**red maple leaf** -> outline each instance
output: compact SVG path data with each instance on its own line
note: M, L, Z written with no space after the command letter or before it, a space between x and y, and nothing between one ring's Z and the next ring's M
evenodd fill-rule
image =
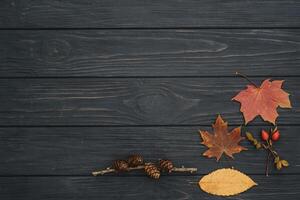
M227 122L224 122L220 115L219 115L216 120L215 124L213 124L214 135L211 134L207 131L199 131L201 136L203 140L202 144L203 144L209 148L208 150L203 153L203 155L208 157L210 158L212 157L216 157L217 161L221 158L222 154L224 153L230 157L233 158L233 154L238 153L243 150L248 150L244 147L237 144L244 138L240 136L241 128L242 127L238 127L234 129L229 133L228 132L228 126Z
M278 106L284 108L291 108L291 104L289 98L289 94L283 90L281 88L284 81L282 80L278 80L270 81L270 78L263 81L260 87L253 85L247 85L247 88L238 93L232 100L235 100L241 103L241 107L240 110L243 114L245 120L245 124L246 124L253 120L255 117L260 115L264 121L267 121L274 124L278 116L277 109Z

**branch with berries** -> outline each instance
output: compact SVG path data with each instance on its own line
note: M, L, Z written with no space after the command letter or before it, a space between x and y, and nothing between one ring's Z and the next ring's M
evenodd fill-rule
M116 173L127 172L137 170L144 170L145 173L151 178L155 179L159 179L161 174L161 172L166 172L169 174L173 172L182 172L195 173L197 170L197 168L186 168L183 166L178 168L173 165L172 161L165 159L159 159L157 163L151 162L144 162L144 158L140 155L131 155L126 159L128 160L117 160L113 162L113 165L105 169L97 171L92 172L92 176L103 175L109 173Z
M280 136L280 133L277 127L274 128L276 129L270 129L270 131L262 130L261 133L261 141L259 141L255 138L253 136L250 132L246 132L246 136L249 141L257 148L255 149L263 149L267 151L268 152L267 155L266 168L265 173L267 177L269 174L269 168L270 156L274 157L273 158L273 162L276 167L277 170L281 170L284 167L288 167L289 165L288 161L284 160L281 159L279 155L274 149L273 143L279 140Z

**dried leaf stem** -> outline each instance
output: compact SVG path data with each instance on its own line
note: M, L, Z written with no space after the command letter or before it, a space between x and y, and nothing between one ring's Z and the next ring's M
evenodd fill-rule
M267 146L264 144L262 144L263 148L267 150L268 152L272 154L274 158L278 157L278 155L276 151L274 149L273 151L273 146L271 140L267 140Z
M269 169L270 157L270 153L268 150L266 164L265 175L268 176L269 176Z
M247 81L253 85L257 88L260 88L258 86L245 75L238 72L235 73L235 74L240 76L247 80Z
M108 168L101 170L92 172L93 177L94 176L103 175L109 173L114 173L118 172L114 169L109 167ZM174 167L172 170L172 172L186 172L193 173L197 171L197 168L186 168L183 166L179 168L178 167ZM131 171L143 169L145 168L144 165L139 165L141 166L133 167L129 167L127 171Z

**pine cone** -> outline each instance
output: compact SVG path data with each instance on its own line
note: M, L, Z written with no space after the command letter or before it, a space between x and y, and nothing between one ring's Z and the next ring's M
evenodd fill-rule
M131 167L136 167L140 165L143 165L144 163L143 157L140 155L130 155L128 158L128 165Z
M164 171L168 171L166 172L171 173L173 168L174 168L174 167L173 163L169 160L159 160L159 164L160 168Z
M145 171L148 176L154 179L159 179L160 176L160 172L156 165L152 163L145 163Z
M113 165L113 167L116 171L121 172L128 171L128 165L127 161L123 160L116 160Z

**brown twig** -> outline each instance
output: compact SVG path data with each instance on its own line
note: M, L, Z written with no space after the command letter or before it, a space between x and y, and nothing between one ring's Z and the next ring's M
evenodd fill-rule
M278 155L276 151L274 149L273 151L273 146L267 141L268 146L264 145L265 144L261 145L272 154L275 159Z
M257 88L260 88L258 86L245 75L238 72L235 73L235 74L240 76L246 79L246 80Z
M274 149L273 151L273 146L271 142L269 140L265 141L267 142L267 146L263 144L263 147L268 151L266 165L266 170L265 172L266 176L269 176L269 168L270 156L272 155L274 158L275 159L278 155L276 151Z
M186 172L193 173L197 172L197 168L186 168L183 166L179 168L175 167L172 169L172 172Z
M118 172L114 169L109 167L103 170L97 171L92 172L92 175L95 176L99 175L103 175L107 173L109 173ZM136 170L144 169L144 165L140 165L142 166L132 167L128 168L127 171L131 171Z
M265 175L268 176L269 176L269 163L270 157L270 153L269 151L267 155L266 166Z
M111 168L107 168L102 170L92 172L93 177L94 176L103 175L109 173L118 172L115 169ZM186 168L183 166L179 168L175 167L172 170L172 172L186 172L193 173L197 171L197 168ZM128 171L132 171L137 170L144 169L144 165L140 165L140 166L128 168L127 172Z

